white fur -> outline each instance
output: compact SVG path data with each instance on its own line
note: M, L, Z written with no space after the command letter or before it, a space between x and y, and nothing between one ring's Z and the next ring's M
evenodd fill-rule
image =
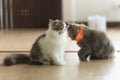
M65 29L64 33L60 34L58 34L60 33L56 31L51 29L50 27L47 32L45 37L40 39L39 42L39 43L41 46L42 51L44 55L44 58L48 60L48 61L52 61L54 63L52 64L59 65L64 65L66 63L64 59L64 53L65 47L67 43L67 32Z

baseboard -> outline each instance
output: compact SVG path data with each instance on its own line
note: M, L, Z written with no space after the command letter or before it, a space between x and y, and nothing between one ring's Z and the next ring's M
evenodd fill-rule
M107 22L107 27L120 27L120 22Z
M116 22L118 21L112 22L114 21L108 21L107 23L107 27L120 27L120 21ZM75 22L78 23L82 23L86 25L88 25L87 22Z

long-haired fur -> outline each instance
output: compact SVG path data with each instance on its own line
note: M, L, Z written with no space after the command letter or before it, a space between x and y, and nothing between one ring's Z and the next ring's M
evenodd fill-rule
M84 31L83 34L84 35L82 40L77 42L77 45L81 48L78 52L79 59L82 61L86 61L89 56L90 56L90 59L108 59L113 57L114 49L113 45L111 43L110 39L106 36L105 32L101 32L103 31L88 29L90 28L86 27L86 25L73 24L69 24L68 33L69 37L73 40L75 39L77 32L78 31L80 27L82 27Z
M64 22L60 20L51 20L50 18L49 23L49 27L47 31L47 32L42 35L39 36L33 44L31 50L30 49L30 54L26 55L28 54L15 54L9 55L4 58L4 61L3 61L6 66L8 66L20 63L28 63L38 65L45 64L49 65L52 64L57 65L61 65L59 66L66 64L65 60L64 59L64 53L65 47L67 43L67 27L65 23L66 22Z

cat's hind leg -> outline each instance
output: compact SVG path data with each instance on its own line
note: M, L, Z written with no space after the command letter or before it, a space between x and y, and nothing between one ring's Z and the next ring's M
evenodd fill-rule
M90 59L109 59L114 58L114 53L113 55L114 51L113 49L113 51L111 50L112 51L105 49L104 48L101 52L101 50L93 54L92 53Z
M103 55L95 56L91 55L90 59L96 60L103 59L111 59L115 56L108 54L110 55Z
M31 64L38 65L44 65L42 64L46 65L50 65L51 64L50 61L47 60L43 57L39 57L41 58L38 58L34 59L36 58L31 58Z
M31 58L31 64L38 65L42 65L44 63L44 59L40 58L42 59L35 59Z

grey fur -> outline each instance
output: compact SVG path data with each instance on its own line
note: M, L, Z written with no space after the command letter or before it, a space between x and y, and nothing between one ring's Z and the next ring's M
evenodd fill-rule
M29 55L25 54L13 54L6 56L6 58L4 60L4 64L8 66L20 63L30 63L30 59Z
M50 20L50 22L53 26L52 29L58 31L63 30L64 27L62 26L64 26L63 21L59 20L54 20L56 21Z
M84 33L84 36L82 40L78 42L77 43L78 46L82 48L78 51L79 60L80 59L82 61L86 61L89 56L90 56L90 59L108 59L113 57L114 49L113 45L112 45L110 40L106 35L104 32L96 30L89 29L88 27L76 26L78 25L73 24L69 24L68 33L69 37L73 40L74 40L77 32L77 29L78 31L80 27L82 27L84 30L83 35Z
M30 54L31 63L34 64L43 64L45 60L44 57L43 53L42 52L41 47L38 42L39 42L40 39L45 37L47 35L45 34L42 35L36 40L31 49Z
M48 62L44 57L44 53L43 55L41 48L41 45L39 45L39 41L40 39L45 37L46 35L47 34L42 34L44 35L39 36L35 42L34 43L30 51L30 55L22 54L15 54L9 55L6 57L5 58L3 63L7 66L8 66L20 63L27 63L39 65L40 64L48 64L52 62ZM60 33L61 34L64 28L64 26L63 28L64 22L60 20L51 20L50 18L49 23L51 26L52 24L52 30L54 30Z
M40 45L39 46L38 41L42 38L44 38L46 34L42 34L44 35L39 36L33 45L30 52L30 55L24 54L14 54L6 56L4 60L4 64L8 66L16 64L23 63L36 64L43 64L44 62L44 60L43 53L42 53Z
M50 19L49 21L52 26L52 30L54 30L59 32L59 34L64 33L62 32L66 30L62 30L64 29L64 22L61 20L52 20ZM67 26L66 25L66 27L67 27Z

